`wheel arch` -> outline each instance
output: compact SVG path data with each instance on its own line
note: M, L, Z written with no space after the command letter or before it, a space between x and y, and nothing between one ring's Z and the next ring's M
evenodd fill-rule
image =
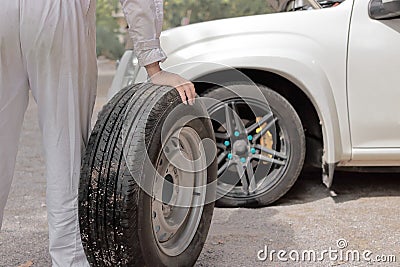
M304 80L298 79L286 73L266 69L254 68L239 68L219 70L200 76L194 80L196 87L196 91L200 94L216 85L202 81L213 80L210 76L214 75L228 77L235 77L235 75L229 75L229 72L235 72L239 71L248 77L255 83L263 84L273 90L285 97L294 108L299 116L305 130L307 149L305 166L322 167L324 174L324 181L328 187L332 183L326 180L330 173L333 169L341 154L342 149L341 145L338 118L336 110L336 105L331 91L326 92L331 87L325 88L310 88ZM321 91L325 91L325 94L321 94Z

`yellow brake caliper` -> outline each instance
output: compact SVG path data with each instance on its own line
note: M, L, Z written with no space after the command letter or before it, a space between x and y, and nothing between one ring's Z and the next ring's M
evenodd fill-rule
M260 145L267 148L272 149L273 149L273 140L272 135L270 131L267 131L264 135L260 137ZM260 127L256 129L256 133L260 133L263 128L267 126L267 123L265 123L260 126ZM267 153L263 152L262 152L262 155L266 156L271 158L273 156ZM257 123L263 118L261 117L257 117L256 120ZM263 161L262 162L263 164L267 164L267 162Z

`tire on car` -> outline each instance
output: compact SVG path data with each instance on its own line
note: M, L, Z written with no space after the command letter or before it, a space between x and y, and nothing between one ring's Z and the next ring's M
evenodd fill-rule
M194 106L183 105L176 90L169 87L144 84L127 87L116 94L100 113L96 124L91 134L83 160L79 193L79 210L81 237L88 260L92 266L192 266L198 257L206 240L213 212L215 196L215 183L217 168L215 155L203 155L199 145L203 140L215 141L211 122L207 115L207 110L198 100ZM179 152L189 162L200 160L205 168L199 169L190 169L192 165L185 164L185 169L181 170L174 161ZM183 121L178 119L189 115L190 120Z
M305 137L301 121L295 110L286 99L276 92L263 85L244 82L215 87L206 91L202 96L206 98L217 100L215 104L207 107L213 123L218 150L218 178L216 207L257 207L269 205L285 195L296 181L302 169L305 156ZM242 130L238 129L232 114L230 135L228 131L227 108L234 110L243 125ZM259 91L259 96L247 96L251 89Z

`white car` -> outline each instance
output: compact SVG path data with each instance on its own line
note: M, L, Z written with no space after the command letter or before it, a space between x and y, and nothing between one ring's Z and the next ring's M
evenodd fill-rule
M216 204L220 206L257 206L270 204L285 194L295 182L304 165L322 166L323 182L330 188L335 169L392 171L400 168L400 0L347 0L336 7L304 11L270 14L227 19L194 24L162 32L161 43L168 56L162 67L172 70L195 82L198 95L219 99L221 103L209 108L210 115L225 114L225 121L215 123L214 128L217 140L219 169L218 193L221 197ZM144 69L137 67L137 61L131 51L127 51L122 59L110 93L110 97L127 84L143 82L147 79ZM270 109L261 101L248 101L231 93L224 85L247 86L249 91L256 88L237 73L243 73L256 84L269 103ZM234 120L227 107L234 109L241 118L244 128L240 129L228 121Z

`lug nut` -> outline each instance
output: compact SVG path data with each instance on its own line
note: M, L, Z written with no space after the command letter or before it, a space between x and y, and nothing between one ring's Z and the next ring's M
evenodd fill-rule
M248 135L248 137L247 137L249 141L252 141L253 140L253 136L252 135Z
M230 144L230 142L229 141L225 141L224 144L225 146L229 146Z
M230 152L227 156L228 159L231 160L233 156Z
M235 131L234 134L237 138L240 134L239 131Z
M256 153L256 149L255 148L251 148L251 150L250 150L252 154L255 154Z
M243 157L240 159L242 163L245 163L246 162L246 158Z

